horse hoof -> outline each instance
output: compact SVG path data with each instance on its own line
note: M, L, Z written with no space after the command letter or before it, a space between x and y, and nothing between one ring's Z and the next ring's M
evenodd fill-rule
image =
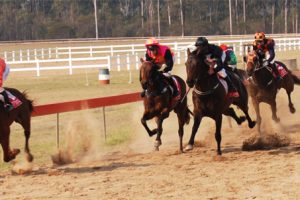
M13 149L11 152L12 155L15 156L19 154L21 152L20 149Z
M193 150L193 145L189 144L185 147L184 151L185 149L185 151L189 151Z
M296 109L294 108L290 108L290 112L293 113L297 112L296 111Z
M157 133L158 131L158 129L155 129L153 130L149 133L150 138L151 137Z
M239 118L238 125L241 125L246 119L247 118L243 116Z
M280 118L273 118L273 120L277 123L279 123L280 122Z
M155 146L154 149L154 151L159 151L159 147L157 146Z
M162 142L157 140L156 140L154 144L154 147L158 147L157 148L162 145Z
M26 159L28 162L32 162L34 158L32 155L33 154L27 153L26 155Z
M257 121L253 121L248 124L249 128L251 128L251 130L254 126L255 128L256 122Z

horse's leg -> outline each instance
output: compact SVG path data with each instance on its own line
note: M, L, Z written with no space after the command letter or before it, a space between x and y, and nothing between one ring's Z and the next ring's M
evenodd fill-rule
M272 112L272 118L277 124L280 120L277 115L277 112L276 103L275 99L271 101L270 104Z
M4 155L4 161L7 162L11 161L11 160L15 159L15 158L20 152L20 150L19 149L15 149L11 150L9 145L10 139L9 141L10 135L10 128L11 127L2 125L0 132L1 130L1 136L0 138L3 151Z
M152 114L151 116L150 113L146 112L144 112L142 119L141 117L141 122L144 127L146 130L149 136L151 137L157 133L157 129L155 129L151 131L148 126L146 121L153 118Z
M32 162L33 160L33 156L30 152L29 145L29 140L31 132L30 129L31 131L30 120L31 122L30 116L27 116L23 118L22 117L21 124L24 130L25 140L25 152L27 157L26 157L28 162Z
M162 124L164 120L165 119L169 116L169 112L168 109L165 109L162 113L160 117L157 117L156 121L157 125L157 136L155 142L154 147L156 151L159 151L159 147L162 143L161 140L162 130L163 132Z
M242 105L238 107L243 111L243 114L244 112L246 118L248 122L248 126L249 128L253 128L256 124L256 121L253 121L250 116L248 112L248 106L245 102L245 105ZM243 101L242 103L244 103Z
M179 124L178 132L180 144L180 149L179 149L182 154L183 152L183 141L182 143L184 132L184 126L186 119L185 121L185 117L186 113L182 112L178 112L177 114L178 120L178 126Z
M252 101L254 109L256 113L256 117L258 132L261 133L261 123L262 117L261 119L259 104L260 102L255 99L255 97L252 97Z
M286 90L287 96L288 94L289 108L291 113L295 113L296 110L291 100L291 91Z
M236 121L238 125L242 124L242 121L243 123L246 119L244 116L238 117L236 113L233 108L229 107L231 108L229 108L223 112L224 115L232 117Z
M222 137L221 134L222 118L222 114L218 116L215 119L216 130L215 134L215 138L217 142L217 153L218 155L222 155L221 146L221 141Z
M198 114L200 113L195 113L194 111L194 122L192 130L192 135L191 133L190 139L187 146L185 148L186 151L192 150L193 148L195 136L198 129L201 121L202 119L202 115Z

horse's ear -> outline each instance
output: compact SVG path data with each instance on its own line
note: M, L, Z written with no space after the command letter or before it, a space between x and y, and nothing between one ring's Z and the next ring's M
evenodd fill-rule
M247 60L247 57L245 56L243 56L243 60L246 64Z
M191 53L189 48L187 48L187 55L189 56Z
M140 58L140 62L142 63L145 62L143 58Z

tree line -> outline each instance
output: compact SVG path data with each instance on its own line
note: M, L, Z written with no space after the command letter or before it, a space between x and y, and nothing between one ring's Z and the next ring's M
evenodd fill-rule
M58 39L85 38L128 37L168 36L222 35L235 34L249 34L259 31L263 31L267 33L298 33L298 20L299 0L252 0L250 1L242 0L135 0L0 0L0 40L4 41L25 40Z

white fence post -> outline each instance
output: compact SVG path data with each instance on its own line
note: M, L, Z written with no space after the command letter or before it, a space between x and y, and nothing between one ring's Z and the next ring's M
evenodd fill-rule
M107 56L107 60L109 72L111 69L111 57L109 56Z
M27 50L27 61L31 60L30 59L30 52L28 48Z
M40 74L40 65L39 60L36 60L36 67L37 75L39 78Z
M72 75L73 74L72 71L72 61L71 48L69 48L69 74Z
M41 52L42 59L44 59L44 49L42 47Z
M48 48L48 58L51 58L52 54L51 56L51 48Z
M118 53L117 58L117 70L120 71L121 70L120 61L120 55Z
M58 54L58 50L57 46L55 50L56 54L56 58L60 57L59 56Z
M22 51L21 49L19 54L20 56L20 61L24 60L23 59L23 56Z
M93 50L91 45L90 47L90 57L94 56L93 55Z
M12 60L15 61L15 51L12 51Z
M140 69L139 68L139 57L137 53L136 53L135 57L136 65L136 70Z

